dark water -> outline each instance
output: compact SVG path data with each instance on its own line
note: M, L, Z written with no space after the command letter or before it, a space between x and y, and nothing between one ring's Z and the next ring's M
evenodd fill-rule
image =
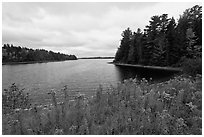
M47 94L51 89L55 89L57 91L57 95L61 96L62 92L59 90L62 89L64 85L67 85L69 92L75 92L79 91L87 95L93 95L97 88L101 85L105 89L110 87L110 85L116 85L118 82L131 77L134 78L137 74L137 78L139 79L144 77L148 79L152 77L154 81L161 81L169 78L171 74L166 72L162 73L161 71L154 72L140 69L118 67L112 64L106 63L112 61L112 59L82 59L80 60L57 62L42 63L30 64L8 65L2 65L2 88L4 89L9 87L12 83L16 83L20 89L25 88L25 91L30 93L32 97L33 101L40 102L40 103L49 101L49 97Z

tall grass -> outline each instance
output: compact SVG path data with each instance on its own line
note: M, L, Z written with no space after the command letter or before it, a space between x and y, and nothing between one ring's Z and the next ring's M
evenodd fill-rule
M138 81L135 79L129 79L105 92L103 91L101 85L98 89L95 96L88 98L84 95L79 93L73 96L69 92L66 86L62 89L64 93L64 100L61 102L56 102L55 92L51 90L50 95L54 103L43 106L33 106L28 109L26 108L18 108L12 109L13 113L5 113L3 116L3 134L47 134L45 135L53 134L57 135L70 134L90 134L94 135L99 134L125 134L123 135L132 134L146 135L151 134L160 134L164 135L169 134L174 134L178 135L182 134L186 135L191 134L202 134L202 79L200 75L194 78L181 76L162 83L151 84L145 79Z

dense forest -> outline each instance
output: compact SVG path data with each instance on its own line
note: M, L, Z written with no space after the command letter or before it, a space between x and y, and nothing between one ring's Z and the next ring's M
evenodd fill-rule
M177 67L185 61L190 62L199 62L201 65L202 49L202 6L196 5L193 7L185 10L177 21L173 18L169 18L167 14L153 16L149 22L149 26L148 24L145 28L143 33L139 27L136 32L132 32L128 27L122 34L122 38L121 43L116 53L114 61L116 63L123 63L134 64L158 66L177 66Z
M43 49L31 49L23 47L18 46L18 47L8 44L4 44L2 48L2 61L3 63L10 62L22 62L39 61L58 61L71 60L75 60L78 58L74 55L68 55L60 53L56 53L52 51L48 51Z

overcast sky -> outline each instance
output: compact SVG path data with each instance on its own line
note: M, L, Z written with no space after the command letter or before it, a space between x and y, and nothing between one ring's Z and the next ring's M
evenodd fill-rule
M201 5L201 3L135 3L78 3L47 3L10 3L2 3L2 42L35 49L38 48L60 52L67 54L73 54L78 57L99 56L114 56L117 49L120 43L121 35L122 31L128 27L135 32L139 27L143 30L145 26L149 24L150 17L156 15L167 14L171 17L173 17L177 20L184 10L197 4Z

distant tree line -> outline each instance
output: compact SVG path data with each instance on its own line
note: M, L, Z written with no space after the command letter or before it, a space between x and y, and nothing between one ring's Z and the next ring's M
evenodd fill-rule
M114 57L81 57L83 58L78 58L81 59L114 59Z
M193 59L201 58L202 54L202 6L196 5L191 8L187 9L180 17L177 23L173 17L169 18L167 14L164 14L160 16L153 16L149 22L149 25L146 26L143 33L140 28L136 32L132 32L128 27L122 34L122 39L119 47L116 53L115 57L114 62L122 63L137 64L146 65L167 66L171 66L176 64L184 58Z
M8 62L21 62L38 61L58 61L71 60L75 60L78 58L74 55L68 55L60 53L56 53L52 51L48 51L43 49L30 49L25 47L15 46L8 44L4 44L2 48L2 61L3 63Z

